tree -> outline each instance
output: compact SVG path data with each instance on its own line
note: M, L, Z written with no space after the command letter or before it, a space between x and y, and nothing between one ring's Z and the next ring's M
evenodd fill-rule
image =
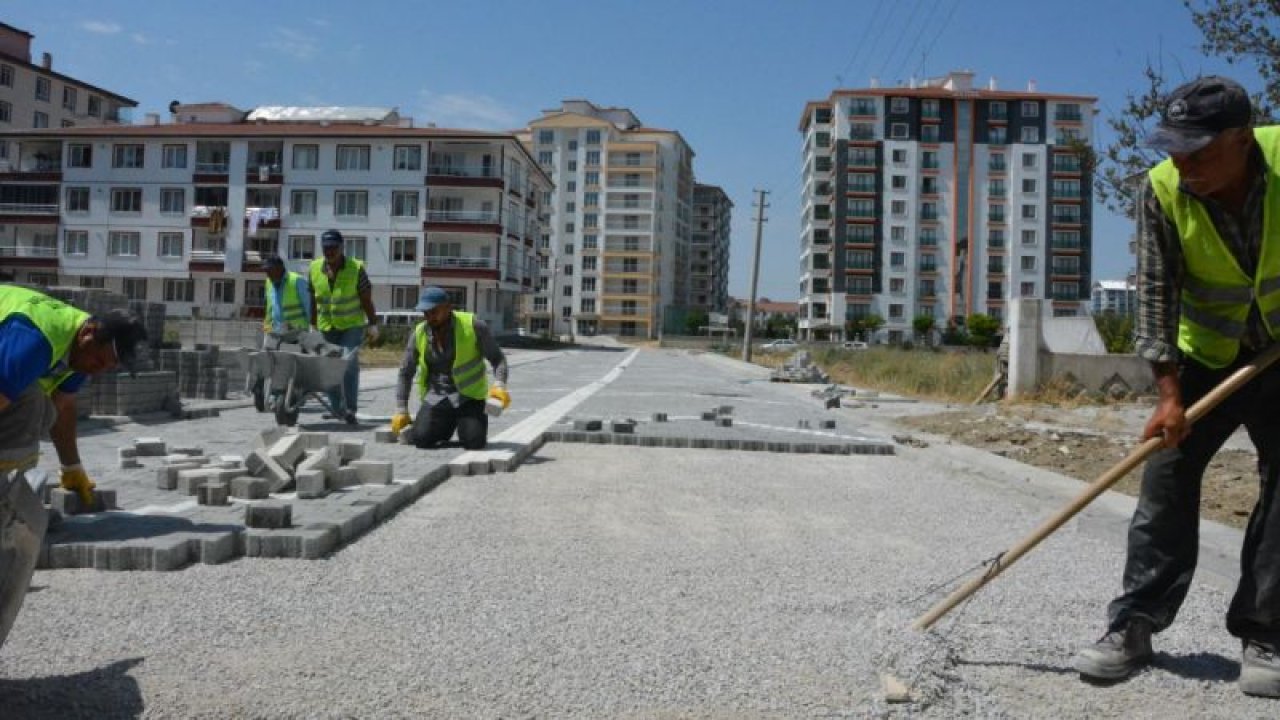
M976 313L968 317L966 323L969 334L969 344L976 347L995 347L998 343L998 338L1002 325L1000 321L986 314Z
M708 316L706 312L699 309L695 309L686 314L684 322L685 335L697 335L701 328L708 326Z
M936 326L936 319L930 315L918 315L913 318L912 325L918 339L932 345L932 334Z
M864 334L863 339L868 342L872 342L875 334L885 323L885 319L874 312L863 317L862 323Z
M1095 324L1106 348L1109 353L1133 353L1135 348L1134 331L1134 320L1133 315L1110 312L1093 315Z

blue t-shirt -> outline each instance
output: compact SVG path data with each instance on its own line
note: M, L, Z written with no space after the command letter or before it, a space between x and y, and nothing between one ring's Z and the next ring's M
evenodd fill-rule
M52 348L49 342L27 317L20 315L12 315L0 324L0 393L11 401L16 400L21 393L46 374L51 374L50 367ZM74 373L58 386L58 390L65 393L75 393L85 381L83 373ZM52 372L60 372L68 369L64 357Z

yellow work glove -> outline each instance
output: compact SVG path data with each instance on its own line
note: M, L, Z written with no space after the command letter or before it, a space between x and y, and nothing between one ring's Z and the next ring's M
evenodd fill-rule
M91 510L95 504L94 490L95 484L89 478L82 465L75 465L63 466L60 479L60 484L63 489L77 492L84 510Z
M504 410L508 408L510 404L510 395L502 384L495 384L490 387L488 393L488 397L498 399L502 404Z
M412 424L412 419L406 410L393 415L391 422L391 431L398 434L405 428Z

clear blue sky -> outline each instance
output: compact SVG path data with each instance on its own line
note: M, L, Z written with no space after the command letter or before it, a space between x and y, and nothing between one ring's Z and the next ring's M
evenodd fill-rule
M760 295L791 301L797 296L801 138L796 128L806 100L825 99L836 86L865 87L874 75L885 85L962 68L973 69L982 84L993 75L1002 89L1023 88L1033 78L1041 91L1097 96L1101 110L1096 126L1099 145L1111 139L1104 119L1122 109L1126 92L1141 89L1145 62L1159 62L1174 79L1211 71L1236 75L1251 91L1261 87L1255 75L1203 57L1189 13L1176 0L1085 0L1050 4L1020 0L849 0L838 2L715 0L456 2L253 2L225 0L215 3L87 0L5 3L1 20L34 34L33 55L51 52L56 70L139 100L138 114L166 111L169 101L226 101L244 109L267 104L396 105L420 124L507 130L521 127L567 97L632 108L647 125L678 130L694 148L697 179L724 187L735 204L730 291L740 297L748 292L753 240L753 187L772 190L761 263ZM1095 279L1121 278L1133 263L1127 249L1132 224L1099 208L1095 220Z

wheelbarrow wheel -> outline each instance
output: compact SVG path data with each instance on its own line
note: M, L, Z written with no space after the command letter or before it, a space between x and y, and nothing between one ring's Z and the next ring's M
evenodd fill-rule
M266 412L265 381L263 378L259 378L253 385L252 390L253 401L256 411L261 412Z
M275 411L275 417L277 425L282 426L292 426L296 425L299 412L296 410L291 411L284 407L278 407Z

